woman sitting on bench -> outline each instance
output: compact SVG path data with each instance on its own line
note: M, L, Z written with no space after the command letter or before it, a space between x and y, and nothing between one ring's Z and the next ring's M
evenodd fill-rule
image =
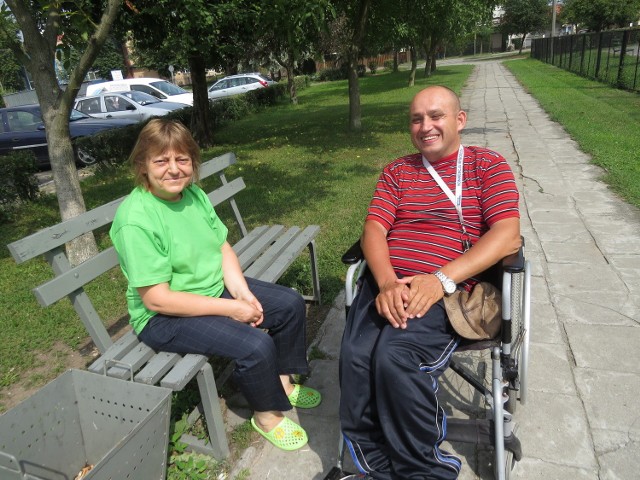
M189 353L230 358L237 362L233 377L254 412L251 422L253 428L276 446L285 450L296 450L307 443L306 431L281 413L293 407L312 408L320 404L321 396L315 389L291 383L290 374L308 374L305 340L306 315L304 299L290 288L244 277L237 257L227 240L227 229L218 217L206 194L196 184L200 162L200 151L189 131L179 122L154 119L144 127L130 156L137 186L119 207L110 232L123 271L128 281L127 299L131 325L141 341L153 349L184 354Z

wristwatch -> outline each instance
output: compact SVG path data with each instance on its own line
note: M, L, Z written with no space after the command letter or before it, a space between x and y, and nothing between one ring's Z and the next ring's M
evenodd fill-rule
M443 273L437 269L433 274L442 284L445 295L449 295L453 294L456 290L456 283L452 279L448 277Z

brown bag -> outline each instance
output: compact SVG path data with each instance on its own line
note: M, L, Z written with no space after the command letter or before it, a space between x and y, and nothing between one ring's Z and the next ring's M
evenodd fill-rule
M456 332L462 337L473 340L492 339L496 337L500 331L501 323L501 293L495 286L488 282L480 282L474 286L471 292L464 290L458 290L454 293L444 297L445 308L450 321Z

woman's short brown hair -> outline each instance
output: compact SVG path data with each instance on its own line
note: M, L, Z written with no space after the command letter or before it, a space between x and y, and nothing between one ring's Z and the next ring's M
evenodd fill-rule
M129 157L133 170L135 183L149 190L149 183L145 174L147 161L152 158L170 150L189 156L192 162L193 174L193 182L199 181L200 150L191 133L183 124L177 121L159 118L149 121L140 133L133 149Z

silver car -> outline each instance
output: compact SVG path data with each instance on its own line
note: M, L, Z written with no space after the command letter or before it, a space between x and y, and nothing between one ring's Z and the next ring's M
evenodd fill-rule
M256 89L267 87L277 83L258 73L246 73L244 74L232 75L219 80L208 89L208 99L214 99L237 95Z
M135 91L125 91L121 92L107 92L93 96L81 98L77 100L74 108L86 114L96 118L119 119L130 119L138 121L143 121L153 117L165 115L172 111L187 107L189 105L178 103L161 101L152 95L143 92Z

